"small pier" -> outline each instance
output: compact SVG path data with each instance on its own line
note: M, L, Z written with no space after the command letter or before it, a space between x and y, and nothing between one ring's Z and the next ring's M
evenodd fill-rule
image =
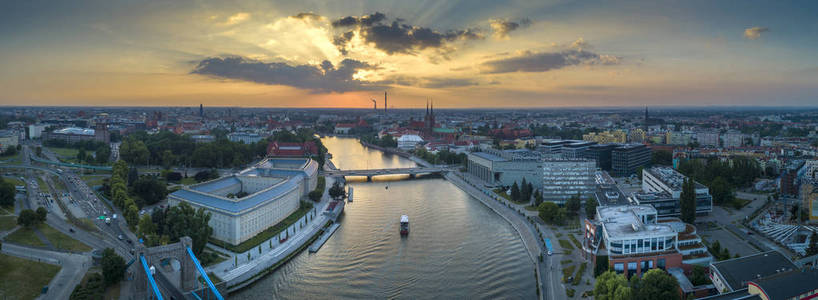
M325 229L323 234L309 247L309 251L310 253L314 253L318 251L323 245L340 226L341 225L337 223L333 223L329 228Z

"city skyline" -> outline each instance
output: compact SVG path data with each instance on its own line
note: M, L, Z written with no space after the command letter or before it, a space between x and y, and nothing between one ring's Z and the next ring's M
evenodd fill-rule
M7 67L0 71L0 104L12 106L46 105L69 106L207 106L280 107L372 107L371 97L383 104L382 93L389 90L390 108L422 108L426 98L434 99L436 108L674 106L815 106L818 60L812 50L818 45L815 3L674 2L646 3L620 1L595 4L515 1L511 3L460 1L436 2L431 5L385 1L357 1L290 3L247 1L229 4L213 2L124 4L104 2L33 2L3 4L0 15L0 63Z

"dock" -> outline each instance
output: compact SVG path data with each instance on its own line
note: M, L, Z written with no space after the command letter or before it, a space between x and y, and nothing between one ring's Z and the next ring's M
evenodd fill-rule
M309 248L309 253L314 253L318 251L323 245L340 226L340 224L336 223L334 223L327 229L324 232Z

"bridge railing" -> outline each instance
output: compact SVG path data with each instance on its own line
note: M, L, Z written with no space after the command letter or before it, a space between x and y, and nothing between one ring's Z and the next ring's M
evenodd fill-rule
M157 298L159 300L163 300L162 294L159 290L158 286L149 268L145 259L144 255L140 254L140 260L143 267L146 275L153 290L154 294Z
M219 300L224 300L224 299L218 290L210 279L206 272L201 265L199 261L195 256L190 247L185 247L187 252L197 269L201 275L205 280L214 296Z

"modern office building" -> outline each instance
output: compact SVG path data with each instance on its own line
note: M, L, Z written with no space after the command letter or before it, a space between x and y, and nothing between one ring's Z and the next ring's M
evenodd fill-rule
M527 150L506 150L486 149L481 152L472 152L468 154L468 173L481 179L488 185L493 186L512 186L516 181L519 185L523 179L532 184L536 190L542 188L543 180L543 165L540 153Z
M658 211L660 216L678 216L681 211L680 199L684 180L688 178L671 167L652 167L643 170L642 177L642 192L632 193L632 200L639 204L649 204L654 206ZM709 188L699 183L694 181L696 196L696 214L709 214L712 210L712 197L709 193Z
M544 157L562 157L562 147L567 144L575 142L570 140L544 140L536 147L536 151L542 153Z
M611 155L612 163L611 170L612 176L619 177L629 176L636 173L638 168L648 166L651 160L651 149L643 144L624 144L613 149Z
M616 144L598 144L589 146L585 153L585 158L591 159L595 161L597 168L598 168L604 171L611 171L612 165L612 150L619 146Z
M576 141L562 145L562 157L568 159L575 159L584 158L586 155L586 151L592 146L596 144L596 142L580 141Z
M596 163L592 160L586 159L569 159L547 158L542 161L543 174L542 183L542 196L545 201L552 201L562 206L570 197L580 195L582 199L592 195L596 189L595 178Z
M185 187L168 195L168 203L172 206L184 202L189 204L196 209L202 208L212 214L209 224L213 229L213 238L235 245L239 244L281 221L299 208L301 199L317 186L318 163L308 158L268 158L254 166L238 173L202 183Z
M628 277L635 276L640 276L649 270L655 268L666 270L670 268L679 268L686 264L708 264L712 258L696 233L696 228L692 225L683 223L677 219L659 219L656 211L651 205L621 205L617 206L603 206L597 207L596 220L585 219L583 247L583 255L595 264L599 257L607 256L609 267L617 273L624 274Z

